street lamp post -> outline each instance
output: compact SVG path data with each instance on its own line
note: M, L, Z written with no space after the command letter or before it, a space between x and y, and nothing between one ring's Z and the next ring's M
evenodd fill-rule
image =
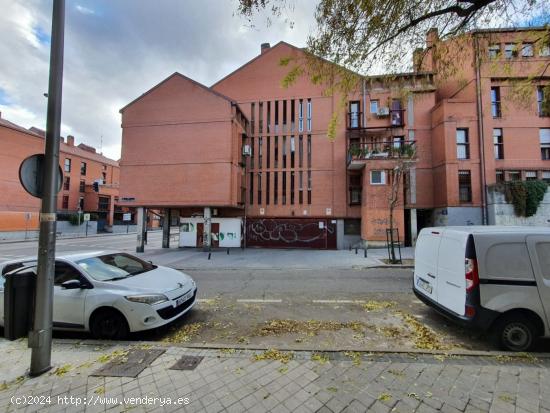
M62 90L65 0L53 0L50 64L45 151L43 175L43 192L40 216L40 226L38 254L35 305L32 329L29 334L29 345L32 349L30 371L31 376L39 375L51 369L52 326L53 306L53 293L55 262L55 244L59 157Z

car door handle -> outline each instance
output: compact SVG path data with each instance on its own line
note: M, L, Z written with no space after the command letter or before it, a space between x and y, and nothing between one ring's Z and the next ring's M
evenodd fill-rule
M457 288L462 288L462 287L454 283L447 281L446 282L446 283Z
M433 279L437 278L434 276L436 275L430 274L432 273L427 273L427 275Z

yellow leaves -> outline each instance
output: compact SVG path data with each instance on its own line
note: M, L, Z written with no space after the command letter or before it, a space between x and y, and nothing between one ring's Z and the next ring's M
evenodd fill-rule
M504 393L500 395L499 394L498 398L503 401L509 403L510 403L514 402L515 398L510 395L506 393Z
M396 306L396 302L392 301L384 301L370 300L363 304L363 308L368 312L373 311L381 311L386 309L393 308Z
M96 394L101 395L105 394L105 387L103 386L101 386L97 388L94 390L95 395Z
M288 370L288 367L286 366L282 366L284 367L281 367L278 369L279 373L284 374L286 374Z
M98 357L97 361L101 363L105 363L110 361L114 359L122 358L126 358L128 354L128 350L116 350L109 354L104 354Z
M178 328L174 328L172 332L167 336L162 341L173 343L179 343L188 342L195 336L196 336L203 327L203 324L199 322L187 324Z
M329 359L328 355L320 353L313 353L311 356L311 360L319 363L320 364L324 364L328 362L329 360Z
M290 352L281 352L275 349L269 349L262 353L254 355L253 359L256 361L267 360L277 360L284 364L286 364L293 359L294 355Z
M410 329L412 330L415 347L420 349L435 350L444 350L449 348L449 346L443 345L438 335L410 314L398 311L396 314L400 315L407 324Z
M0 382L0 391L6 390L10 387L9 386L6 382L2 382L1 384Z
M72 365L68 364L66 364L64 365L59 367L54 370L52 374L57 376L60 377L64 376L64 375L72 369Z
M343 354L348 357L352 359L352 364L356 366L358 366L360 365L362 360L360 352L350 351L345 351Z
M381 401L389 401L392 397L392 395L388 393L383 393L379 395L377 399Z
M281 86L286 89L287 88L293 85L296 81L304 72L304 71L303 67L299 66L294 66L285 76L281 81Z
M296 320L290 320L271 320L266 322L264 326L260 328L257 334L262 336L298 333L306 334L312 336L316 335L321 331L335 331L347 328L357 332L364 330L364 324L358 321L344 322L328 321L310 320L306 321Z

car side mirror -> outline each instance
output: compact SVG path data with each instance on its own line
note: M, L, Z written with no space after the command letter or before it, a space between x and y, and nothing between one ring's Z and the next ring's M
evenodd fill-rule
M76 280L70 280L66 281L61 284L61 287L65 289L84 289L89 288L91 287L87 284L75 279Z

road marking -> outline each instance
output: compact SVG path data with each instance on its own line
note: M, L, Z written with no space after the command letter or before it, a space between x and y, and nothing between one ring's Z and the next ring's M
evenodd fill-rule
M280 299L238 299L235 301L239 302L244 303L280 303L283 301Z
M365 303L365 300L350 300L343 299L339 300L312 300L313 303L326 304L358 304Z

